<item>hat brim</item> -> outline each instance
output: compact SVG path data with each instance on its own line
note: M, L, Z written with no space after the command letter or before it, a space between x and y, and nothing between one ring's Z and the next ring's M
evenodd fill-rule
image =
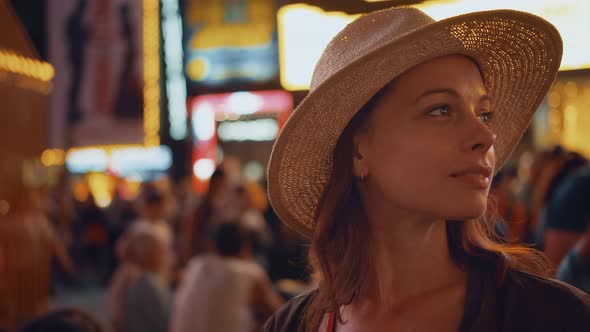
M496 172L502 166L524 133L533 115L551 86L559 69L562 51L561 37L555 28L545 20L527 13L509 10L495 10L461 15L429 24L395 40L367 54L340 70L311 91L295 110L283 128L273 148L268 168L269 195L271 204L282 221L295 230L306 236L312 235L317 208L331 175L333 150L342 132L352 118L371 97L397 76L419 64L446 55L460 54L472 58L479 66L495 114L490 123L491 129L498 136L495 143L496 159Z

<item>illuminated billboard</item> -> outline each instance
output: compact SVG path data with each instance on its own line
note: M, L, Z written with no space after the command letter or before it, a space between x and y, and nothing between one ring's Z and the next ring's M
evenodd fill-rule
M189 0L186 5L185 18L185 72L189 82L197 85L209 87L216 87L228 84L243 83L253 83L273 81L278 75L278 57L276 27L275 21L276 7L275 0L243 0L239 1L219 0Z
M293 109L293 98L291 94L282 90L271 90L269 91L255 91L249 92L243 91L231 93L200 95L194 98L189 103L191 123L193 138L193 183L196 190L202 193L206 188L207 182L219 161L218 154L218 142L272 142L286 122Z
M351 15L341 12L327 12L320 8L303 4L293 4L282 7L278 13L278 18L280 61L280 79L282 87L289 91L309 89L314 67L320 57L322 52L332 38L350 22L359 15Z
M158 0L64 0L48 2L48 20L49 60L55 67L55 78L52 91L49 144L54 147L73 147L127 144L142 144L146 146L158 146L160 142L159 132L160 126L160 4Z

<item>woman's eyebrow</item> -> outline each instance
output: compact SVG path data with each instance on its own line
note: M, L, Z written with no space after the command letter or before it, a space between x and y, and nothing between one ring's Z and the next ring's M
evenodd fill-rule
M431 89L424 92L416 98L416 102L423 98L430 95L435 94L441 94L441 93L445 94L449 94L455 97L459 97L460 95L457 91L451 88L434 88L436 89Z
M460 93L454 89L450 88L434 88L436 89L431 89L424 92L416 98L416 102L425 97L432 94L440 94L440 93L452 95L454 97L460 97ZM485 93L481 95L479 102L489 101L490 99L489 94Z

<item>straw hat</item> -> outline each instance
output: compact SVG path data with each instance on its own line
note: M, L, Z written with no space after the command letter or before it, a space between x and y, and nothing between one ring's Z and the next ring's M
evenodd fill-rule
M331 175L333 151L339 136L352 118L372 96L393 79L416 65L441 56L459 54L472 58L480 68L495 114L490 123L491 129L498 135L495 145L497 169L503 164L528 126L533 113L538 107L554 80L561 61L562 43L559 33L551 24L539 17L527 13L509 10L497 10L471 13L436 21L418 9L404 7L388 9L367 14L354 21L335 36L324 51L315 68L309 93L291 115L274 145L268 168L268 177L270 201L278 215L287 225L308 236L312 234L317 207Z

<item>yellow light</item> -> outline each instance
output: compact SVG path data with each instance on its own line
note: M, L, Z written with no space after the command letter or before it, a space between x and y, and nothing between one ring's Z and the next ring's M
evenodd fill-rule
M91 173L93 174L88 174L87 178L90 191L93 194L96 204L101 207L107 207L111 203L114 191L114 180L109 175L102 173Z
M316 63L319 59L324 48L335 35L350 22L359 15L350 15L340 12L325 12L320 8L303 4L292 4L280 8L277 15L279 44L280 81L282 86L288 90L305 90L309 89L312 74Z
M560 92L554 91L548 95L548 101L549 105L553 108L555 108L559 107L561 100Z
M143 0L143 34L144 90L144 145L149 147L160 145L159 129L160 129L160 110L159 106L160 102L160 69L159 46L160 37L159 30L159 0Z
M194 80L199 80L203 79L206 75L208 71L208 62L206 58L196 58L191 60L187 66L187 73L190 78Z
M554 108L551 108L549 114L549 127L550 133L552 137L552 141L559 141L560 138L563 131L563 116L562 112L558 109Z
M31 58L19 55L9 50L3 49L0 48L0 70L7 71L18 75L25 76L40 80L44 82L49 82L54 76L54 70L51 64Z
M65 162L66 155L65 151L64 151L60 149L46 149L48 150L43 151L41 155L41 162L45 167L56 166L60 166L64 164Z
M56 159L56 165L60 166L65 164L66 156L66 152L63 150L59 149L55 149Z
M203 28L188 41L188 46L193 49L211 49L230 46L240 48L254 47L268 43L272 37L274 23L274 1L246 1L242 9L246 16L255 19L248 22L232 22L229 25L226 18L227 5L227 1L189 1L185 13L186 21L189 26L203 26Z
M565 93L567 97L571 98L575 98L577 96L578 92L578 88L576 84L576 83L569 81L571 82L567 82L564 88Z
M41 161L43 165L47 167L52 166L55 164L56 158L55 154L53 150L46 150L42 153L41 157Z
M79 181L78 183L77 181L73 187L73 195L76 201L81 202L83 202L87 200L90 192L89 189L88 184L84 181Z
M126 188L127 189L126 194L128 195L127 199L132 200L130 199L135 199L139 194L141 187L142 181L141 177L138 176L134 174L132 174L125 178L125 182Z

